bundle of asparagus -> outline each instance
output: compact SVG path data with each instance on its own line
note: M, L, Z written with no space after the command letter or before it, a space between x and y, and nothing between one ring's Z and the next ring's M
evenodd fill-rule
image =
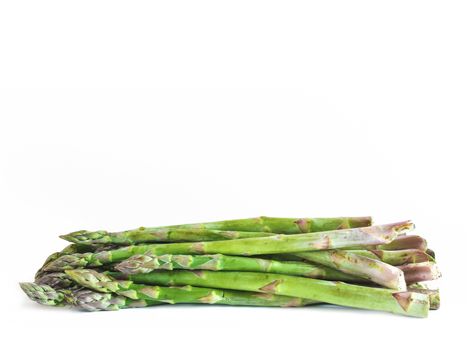
M95 231L77 231L60 237L72 243L59 252L51 254L36 274L34 283L20 283L21 288L33 300L43 305L70 306L89 311L105 310L179 303L236 305L241 306L301 306L324 303L364 309L385 311L409 316L426 317L429 309L439 309L439 291L428 287L424 282L440 278L433 252L422 237L410 233L415 226L409 221L373 226L371 217L310 218L283 218L259 217L255 218L163 227L141 228L119 232Z

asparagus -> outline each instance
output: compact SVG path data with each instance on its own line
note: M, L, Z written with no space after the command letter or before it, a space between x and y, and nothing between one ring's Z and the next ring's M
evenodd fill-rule
M432 280L437 279L442 276L436 264L432 262L423 262L421 263L416 263L398 266L398 268L404 272L405 278L407 284L411 284L424 281L428 281Z
M192 286L262 292L302 298L338 305L365 309L385 311L405 315L419 317L427 317L429 306L428 296L419 293L409 292L396 292L392 290L379 288L373 288L356 285L347 284L343 282L334 282L286 275L252 272L198 271L181 271L158 271L145 274L127 275L115 272L108 272L109 275L117 279L125 278L139 284L174 286L172 285L191 285Z
M359 228L292 235L276 235L268 237L248 238L229 241L221 241L186 243L151 244L147 245L130 246L119 249L94 253L73 254L60 257L43 268L47 271L61 271L81 267L94 267L124 260L135 254L151 253L156 255L171 254L204 254L249 255L301 252L306 251L330 249L359 245L370 245L388 243L398 236L413 228L413 224L409 221L391 224Z
M213 304L246 306L301 306L315 304L318 302L300 298L254 292L195 287L189 285L178 287L166 287L137 284L127 280L116 280L94 270L80 269L82 270L67 270L67 274L77 283L86 288L92 289L100 292L113 293L135 300L144 300L157 301L172 304L186 303L197 304Z
M276 233L288 234L316 232L322 231L369 226L371 222L371 217L357 217L298 219L260 217L258 218L234 220L208 223L193 224L164 227L142 227L135 229L118 232L110 232L103 230L95 231L79 230L60 237L71 242L90 244L105 244L109 243L127 245L150 242L187 242L212 241L270 236Z
M403 250L393 250L395 251L387 250L357 250L351 251L360 256L364 256L372 259L379 260L388 264L396 266L405 264L410 263L414 263L434 261L432 257L426 253L420 250L414 249L407 249Z
M432 257L426 253L422 251L414 249L396 250L393 251L389 250L361 250L343 249L338 251L340 251L357 255L380 261L395 266L411 263L435 261ZM303 254L312 257L312 255L316 253L318 255L322 254L320 250L313 252L305 252L305 253L266 255L267 258L272 259L284 260L288 261L292 260L299 261L313 261L312 258L308 259L300 256ZM328 250L329 254L335 250Z
M122 296L116 295L109 293L101 293L87 289L83 289L72 293L72 295L70 303L83 311L113 311L128 308L143 307L163 304L161 302L150 300L135 300Z
M156 270L169 270L178 269L193 270L234 271L269 272L308 277L320 279L353 282L364 282L364 280L358 278L324 266L319 266L308 263L298 262L286 262L248 257L229 256L220 254L210 255L171 255L169 254L158 256L151 254L146 254L142 255L136 255L116 265L115 269L126 274L132 274L147 273Z
M19 284L21 288L31 300L43 305L54 306L63 306L67 304L66 298L64 293L53 288L47 285L39 285L41 284L23 282Z
M61 272L54 272L50 273L44 273L35 279L35 283L41 285L47 285L55 289L68 289L75 288L76 286L75 282L68 277L65 273Z
M79 244L68 244L62 251L53 253L48 256L43 264L40 269L36 272L35 277L36 282L40 284L37 280L39 280L43 275L47 273L44 269L44 267L53 261L57 260L59 257L72 254L79 253L94 252L102 246L87 245Z
M335 250L328 250L326 251L321 251L297 253L297 256L306 260L336 269L350 275L354 275L385 287L401 291L406 290L406 283L404 277L404 273L396 267L390 265L378 260L373 259L353 253L353 251Z
M118 296L108 293L100 293L87 289L82 289L72 291L64 289L54 289L48 285L44 285L33 283L20 283L20 286L30 299L42 305L55 306L67 306L72 305L80 309L88 311L107 310L117 310L122 308L148 306L161 304L161 302L146 300L133 300L122 296Z
M262 216L256 218L222 221L196 224L178 225L171 227L186 228L202 228L207 229L228 230L258 232L270 232L286 234L307 233L361 227L369 226L373 223L371 217L348 217L326 218L279 218Z
M379 260L388 264L395 266L411 263L434 261L434 258L425 252L417 249L391 250L365 250L343 249L342 251L377 260ZM303 261L304 258L299 257L300 254L278 254L274 255L266 255L267 258L272 259L284 260L288 261L292 260L299 261ZM309 257L313 254L322 254L320 250L316 252L308 252ZM304 259L307 260L312 261L312 259Z
M439 309L440 305L440 294L438 289L432 289L428 287L425 283L422 283L418 282L420 283L415 283L408 286L408 290L411 291L428 295L430 304L430 310L435 310Z
M397 237L391 242L387 244L377 245L370 247L366 246L362 247L356 246L347 249L361 249L384 250L398 250L415 249L423 251L427 251L427 244L426 240L421 237L417 235L403 235L398 237Z
M109 243L121 245L130 245L142 243L157 242L187 242L210 241L226 240L270 236L275 233L267 232L228 231L190 228L151 228L141 227L137 229L118 232L110 232L102 230L96 231L89 231L83 230L70 233L65 235L61 235L60 237L70 242L88 244L107 244Z

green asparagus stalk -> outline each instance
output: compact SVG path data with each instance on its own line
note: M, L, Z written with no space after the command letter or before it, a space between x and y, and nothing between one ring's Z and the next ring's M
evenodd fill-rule
M115 250L92 253L75 254L63 256L45 266L44 271L61 271L81 267L94 267L122 261L136 254L142 254L149 253L157 255L172 254L204 254L251 255L285 253L342 248L358 245L370 245L388 243L401 234L413 228L413 224L409 221L399 223L359 228L311 233L288 235L276 235L268 237L248 238L229 241L221 241L186 243L176 243L130 246Z
M244 291L228 290L224 290L209 288L193 287L188 285L180 287L166 287L137 284L127 280L116 280L106 275L93 270L82 269L80 270L67 270L67 274L77 283L85 287L101 292L110 292L136 300L143 300L158 301L171 304L187 303L194 304L214 304L248 306L301 306L315 304L318 302L300 298L269 294Z
M398 268L380 261L356 254L352 251L336 250L325 250L312 252L296 253L297 256L306 260L336 269L345 273L359 277L385 287L401 291L406 291L406 283L404 277L404 273Z
M262 292L314 300L322 302L344 306L374 310L386 311L409 316L426 317L429 309L428 296L419 293L407 292L396 292L392 290L380 288L373 288L337 282L277 274L250 272L200 271L158 271L145 274L127 275L108 271L108 275L118 279L125 278L139 284L174 286L172 285L191 285L192 286Z
M221 230L232 231L271 232L285 234L291 234L317 232L362 227L370 226L373 223L371 217L349 217L327 218L281 218L261 216L256 218L223 221L206 223L182 225L171 226L181 228L197 228Z
M60 237L71 242L90 244L106 244L110 243L128 245L151 242L198 242L248 238L269 236L278 233L287 234L306 233L350 228L363 227L371 225L371 217L312 218L302 218L298 219L263 217L257 218L245 219L196 224L180 225L165 227L146 227L118 232L110 232L102 230L96 231L80 230Z
M416 263L398 266L398 268L404 272L406 283L409 284L437 279L442 276L435 262L423 262L421 263Z
M439 309L440 305L440 296L439 289L433 289L428 286L424 283L418 282L420 283L415 283L408 286L408 290L411 291L428 295L430 304L430 310L435 310Z
M351 253L361 256L376 260L379 260L390 265L397 266L410 263L414 263L434 261L433 257L422 251L414 249L398 250L391 251L389 250L355 250L343 249L342 252ZM268 259L273 259L289 261L292 260L299 261L303 261L303 260L315 262L312 258L313 254L319 255L319 256L324 254L319 251L311 252L304 253L268 255L264 256ZM326 254L332 254L331 249ZM305 255L310 258L304 258ZM304 254L304 256L300 255Z
M165 270L182 269L187 270L238 271L265 272L278 273L322 279L339 281L356 282L364 282L365 280L341 272L324 266L319 266L308 263L298 262L286 262L248 257L229 256L220 254L210 255L173 255L169 254L158 256L151 254L145 254L143 255L136 255L116 265L115 269L126 274L132 274L147 273L156 270Z
M368 246L361 247L357 247L359 246L347 248L350 249L362 249L381 250L385 250L389 251L398 250L414 249L423 251L423 252L427 250L427 244L426 240L419 236L415 235L404 235L397 237L391 242L387 244L377 245L372 247Z
M407 249L403 250L393 250L395 251L387 250L345 250L346 252L350 252L360 256L382 261L383 262L395 266L411 263L434 261L432 257L424 252L416 249ZM314 254L314 252L310 252L310 254Z
M434 258L425 252L415 249L393 250L365 250L347 249L342 249L342 251L381 261L391 265L396 266L411 263L434 261ZM308 259L301 258L296 254L277 254L271 255L262 255L261 257L268 259L272 259L284 261L302 261ZM310 254L314 254L316 252L307 252ZM321 254L319 250L316 254Z
M61 238L74 243L93 244L108 244L129 245L154 242L188 242L213 241L237 239L272 236L275 233L267 232L228 231L190 228L151 228L141 227L141 228L119 232L110 232L102 230L98 231L89 231L83 230L74 232L60 236Z

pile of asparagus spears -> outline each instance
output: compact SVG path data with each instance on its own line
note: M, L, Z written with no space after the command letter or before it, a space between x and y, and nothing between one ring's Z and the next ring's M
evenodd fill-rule
M439 309L439 291L428 282L440 277L433 251L428 249L425 239L413 233L414 225L409 221L373 226L371 217L307 218L285 218L260 217L245 219L149 228L145 227L119 232L95 231L77 231L60 237L72 243L59 252L51 254L36 274L34 283L20 283L21 288L33 300L41 304L53 306L72 306L86 311L109 310L177 303L291 307L325 303L356 308L384 311L415 317L427 317L429 309Z

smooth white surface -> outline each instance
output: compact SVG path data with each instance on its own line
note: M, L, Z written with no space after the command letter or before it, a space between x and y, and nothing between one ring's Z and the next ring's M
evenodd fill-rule
M2 232L1 345L55 349L110 348L226 348L321 348L344 346L348 349L440 348L461 339L467 309L462 248L466 246L465 201L466 196L465 129L467 85L466 10L462 2L319 2L236 1L164 2L81 1L77 3L58 1L5 1L0 4L0 89L0 207ZM380 223L412 218L437 254L442 273L442 308L423 320L380 313L329 307L298 309L272 309L182 306L100 313L83 313L37 306L24 297L16 282L30 280L47 255L65 246L56 236L81 228L118 230L146 225L159 225L258 216L325 216L371 214Z

